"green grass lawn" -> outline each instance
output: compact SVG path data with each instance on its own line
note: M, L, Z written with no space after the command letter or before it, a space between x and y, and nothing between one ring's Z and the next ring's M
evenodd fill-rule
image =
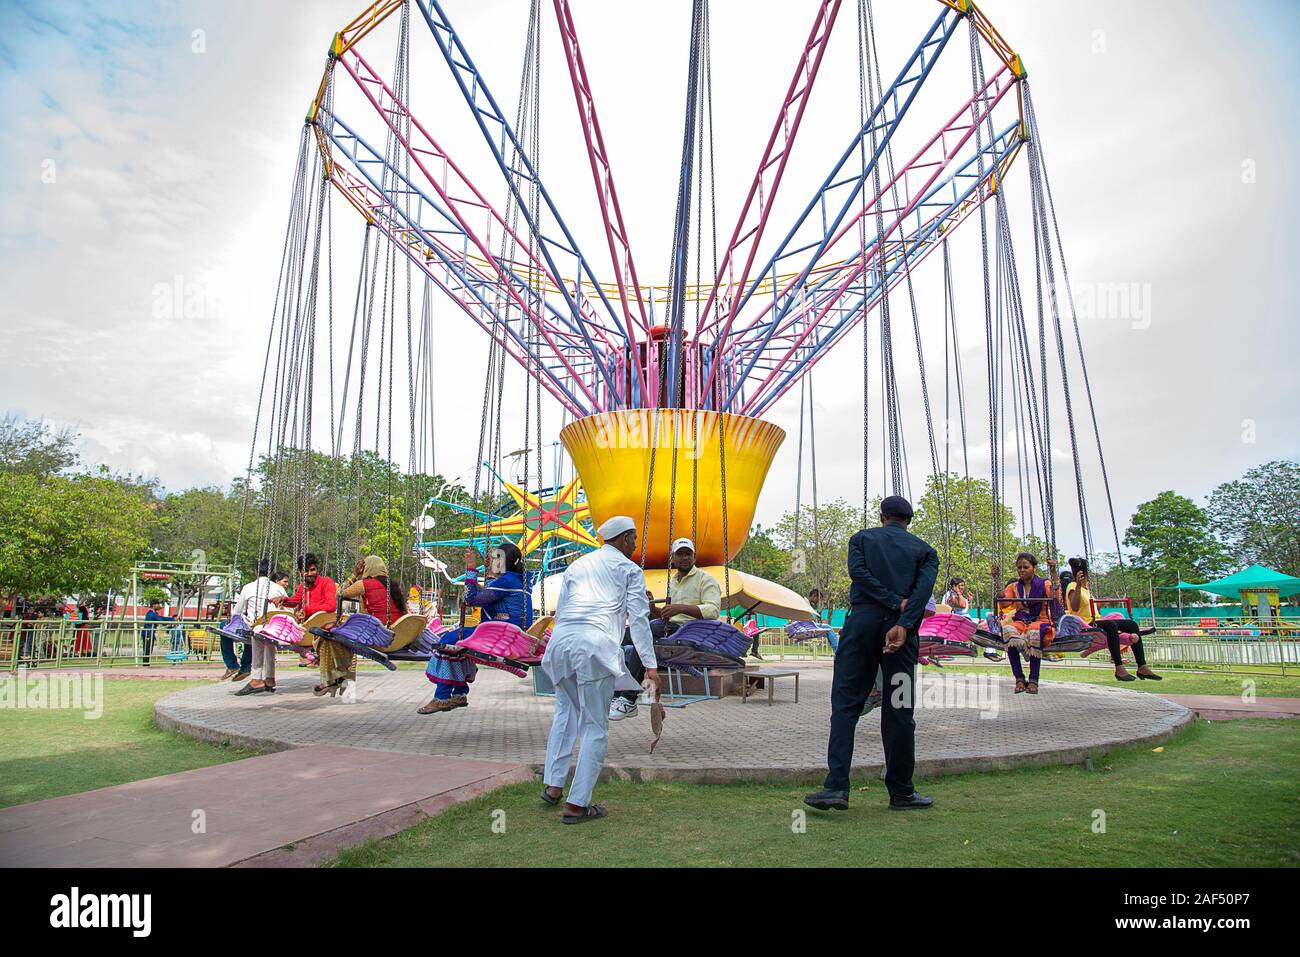
M1255 697L1300 697L1300 677L1222 674L1210 672L1190 672L1152 666L1163 681L1116 682L1112 668L1060 665L1044 663L1041 675L1044 680L1070 681L1105 685L1132 691L1169 694L1242 696L1246 682L1252 682ZM998 663L963 665L946 665L944 669L927 668L927 673L985 673L1010 677L1010 667L1004 662ZM1131 673L1137 669L1131 663L1128 667Z
M935 778L921 782L921 790L937 801L929 812L889 812L882 781L856 781L848 813L806 811L806 831L796 834L804 794L816 785L706 785L618 782L599 786L596 799L608 802L609 818L589 824L564 827L538 799L539 784L513 785L452 809L388 839L362 845L339 854L331 866L1009 866L1300 866L1300 722L1256 720L1196 724L1158 753L1149 748L1129 749L1097 760L1091 772L1082 766L1041 768ZM1105 833L1093 832L1094 814L1105 812ZM505 824L504 834L493 832L494 820Z
M255 752L211 745L160 730L152 723L153 704L162 696L203 682L172 680L103 679L103 714L97 719L86 719L81 711L45 709L0 709L0 808L248 757Z

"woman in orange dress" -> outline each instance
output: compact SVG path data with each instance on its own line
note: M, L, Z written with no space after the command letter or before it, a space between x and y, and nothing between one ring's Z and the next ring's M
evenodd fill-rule
M1054 582L1056 575L1056 561L1048 559L1050 577L1045 579L1037 575L1038 559L1029 552L1021 552L1016 557L1017 578L1007 584L997 605L1003 637L1008 641L1007 655L1016 680L1015 693L1038 694L1042 653L1055 637L1054 608L1058 602ZM1030 669L1027 681L1021 664L1021 651L1029 658ZM999 569L995 568L994 575L1000 575Z

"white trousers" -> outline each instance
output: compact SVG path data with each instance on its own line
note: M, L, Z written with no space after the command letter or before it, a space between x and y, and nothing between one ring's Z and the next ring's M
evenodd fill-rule
M575 741L579 749L577 765L566 801L576 806L588 807L608 749L608 714L616 680L613 675L592 681L581 681L574 675L555 681L555 714L548 742L544 781L546 786L563 788L571 764Z
M276 647L274 643L254 636L251 667L251 678L267 682L274 683L275 679L275 665Z

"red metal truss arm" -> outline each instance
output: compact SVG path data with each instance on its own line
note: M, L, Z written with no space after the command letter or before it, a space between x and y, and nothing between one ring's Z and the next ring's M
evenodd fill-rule
M649 329L649 320L624 223L611 168L568 0L552 0L562 40L601 212L631 352L635 356L636 338L633 323L639 325L643 332ZM640 363L633 362L641 381L642 393L645 387L644 374ZM629 294L629 286L635 297L635 316Z

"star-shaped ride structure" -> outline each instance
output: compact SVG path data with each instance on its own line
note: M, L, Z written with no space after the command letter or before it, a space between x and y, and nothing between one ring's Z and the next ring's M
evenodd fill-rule
M517 544L524 557L543 546L552 538L562 539L592 548L600 547L598 540L580 523L591 516L586 500L579 501L582 491L579 479L575 477L561 489L546 497L508 482L503 485L516 503L519 511L512 515L464 529L465 533L472 535L520 535Z

